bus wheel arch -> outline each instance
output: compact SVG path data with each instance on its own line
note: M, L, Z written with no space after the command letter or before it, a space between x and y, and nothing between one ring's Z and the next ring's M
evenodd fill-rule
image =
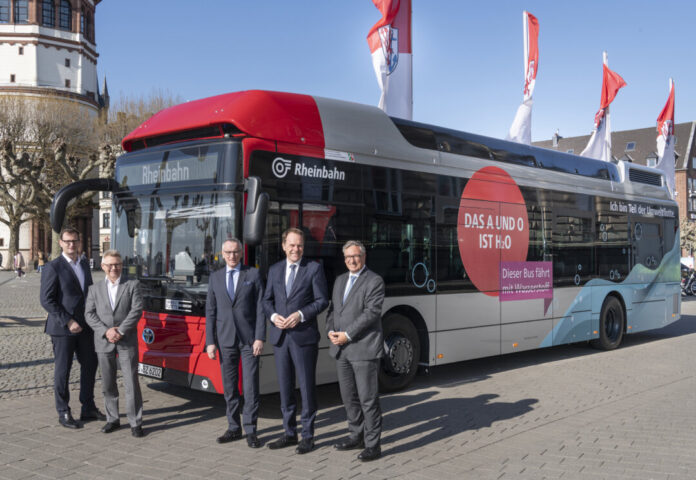
M627 313L624 300L618 292L611 292L604 299L600 313L599 326L599 338L592 340L591 345L595 348L603 350L612 350L617 348L620 344L626 331L627 319Z
M429 349L427 328L422 317L414 308L407 306L398 306L391 309L382 316L382 323L385 355L382 359L379 375L379 384L381 392L390 392L405 388L414 378L418 369L418 365L424 358L427 363Z

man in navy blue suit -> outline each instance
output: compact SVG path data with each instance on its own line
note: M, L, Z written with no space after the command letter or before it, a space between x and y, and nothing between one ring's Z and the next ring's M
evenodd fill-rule
M301 425L302 440L296 448L298 454L307 453L314 448L314 425L317 409L315 379L319 337L317 317L328 305L328 287L323 270L319 264L302 258L304 249L304 233L296 228L290 228L282 234L282 246L287 258L270 267L264 299L264 309L271 322L269 340L274 346L274 353L280 389L284 433L279 439L269 444L269 448L276 449L298 444L296 415L297 405L294 391L296 376L298 381L302 398Z
M244 396L242 418L248 446L252 448L259 448L261 444L257 436L257 422L259 406L259 356L262 351L266 335L266 327L262 301L263 297L263 286L258 270L240 263L243 253L243 248L239 239L233 238L223 242L222 253L227 268L217 270L210 276L206 306L206 350L210 359L215 359L218 349L221 368L224 392L227 410L228 428L223 435L217 438L217 443L225 443L242 438L242 429L240 423L240 396L238 386L238 364L241 356L243 372L242 376Z
M41 278L40 303L48 313L44 331L51 336L55 360L54 381L54 396L60 424L67 428L81 428L82 424L72 417L69 402L70 397L69 380L73 357L76 355L81 368L80 377L80 401L82 406L80 420L106 420L105 415L98 410L94 401L94 387L98 360L95 351L93 330L87 324L85 318L85 304L87 291L92 282L88 260L77 258L81 248L79 232L72 228L67 228L60 232L60 245L63 253L44 267Z

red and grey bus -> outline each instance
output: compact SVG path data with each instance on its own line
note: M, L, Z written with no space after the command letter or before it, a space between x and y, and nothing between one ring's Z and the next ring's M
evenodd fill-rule
M602 349L616 348L626 334L662 327L681 317L678 212L660 171L626 162L606 162L391 117L376 107L306 95L265 91L244 91L188 102L157 113L122 140L125 153L117 159L114 179L92 179L67 186L55 197L51 217L54 229L60 229L68 200L87 190L113 191L112 247L122 252L128 275L141 280L146 306L139 326L140 374L205 391L222 392L219 364L205 355L205 303L209 274L225 264L219 254L223 241L233 236L244 239L246 263L266 273L269 266L283 257L280 234L290 226L305 232L305 256L322 264L330 285L345 268L340 247L349 239L361 239L367 247L367 265L385 279L386 295L383 307L384 359L379 381L384 390L401 389L411 381L419 368L574 342L589 342ZM261 392L277 391L272 349L266 345L261 360ZM335 369L325 339L321 339L317 383L335 382Z

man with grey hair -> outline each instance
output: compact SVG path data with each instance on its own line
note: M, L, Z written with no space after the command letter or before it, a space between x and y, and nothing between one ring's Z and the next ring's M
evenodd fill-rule
M383 279L365 266L366 254L364 245L358 241L350 240L343 247L344 260L349 271L337 277L334 286L331 304L326 322L327 333L331 342L329 354L336 359L339 386L348 421L349 438L333 446L338 450L364 449L357 457L364 462L378 459L381 454L380 443L382 420L378 391L378 377L383 348L383 339L381 323L381 312L385 290Z
M143 400L138 378L138 352L137 325L143 310L143 302L139 282L135 280L127 280L122 277L123 263L120 253L116 250L107 250L103 256L101 266L106 275L105 280L91 286L87 296L85 316L87 322L94 332L94 342L102 377L102 381L107 423L102 428L102 433L110 433L120 428L118 401L119 395L117 384L117 369L119 364L123 376L126 392L126 411L132 435L139 438L144 435L142 428Z
M259 405L259 361L266 335L265 317L262 303L264 292L262 280L257 269L240 263L243 258L243 246L237 238L230 238L222 244L222 255L226 263L226 268L219 269L210 276L206 304L206 351L210 360L215 359L218 351L222 377L228 424L228 428L216 441L223 444L243 438L242 426L246 434L247 445L252 448L259 448L261 443L257 435L257 424ZM240 397L238 386L238 366L241 358L244 401ZM242 410L242 424L240 424L240 410Z

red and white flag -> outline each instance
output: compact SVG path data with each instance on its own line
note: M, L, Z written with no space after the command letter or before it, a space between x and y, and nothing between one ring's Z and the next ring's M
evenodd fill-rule
M523 11L523 31L525 78L523 94L523 102L518 108L517 112L509 131L506 139L526 144L531 144L531 121L532 105L533 101L532 97L538 69L539 54L538 45L539 24L537 18L528 12Z
M675 180L675 153L674 148L675 144L674 127L675 93L674 81L670 77L670 91L668 99L657 120L657 149L658 159L657 168L664 172L667 185L671 196L674 198Z
M411 0L372 0L382 14L382 18L370 29L367 39L372 56L373 65L381 91L379 107L389 115L412 120L412 57L411 34Z
M604 51L603 56L604 61L603 68L603 80L600 107L599 111L595 114L594 130L586 148L582 151L580 155L606 161L611 161L611 134L609 110L609 106L616 96L620 88L627 86L622 77L608 68L607 53Z

